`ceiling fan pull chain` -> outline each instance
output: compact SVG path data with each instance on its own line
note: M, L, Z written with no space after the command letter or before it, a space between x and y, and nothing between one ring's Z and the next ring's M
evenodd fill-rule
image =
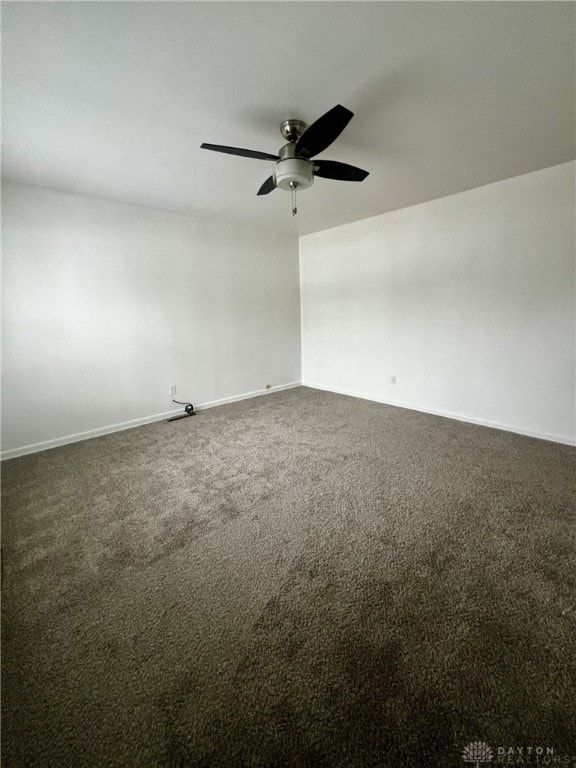
M296 199L296 191L298 184L292 181L291 180L290 185L292 200L292 214L293 216L297 214Z

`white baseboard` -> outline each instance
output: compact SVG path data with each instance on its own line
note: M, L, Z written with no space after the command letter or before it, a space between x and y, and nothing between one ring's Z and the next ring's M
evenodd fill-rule
M195 410L202 410L247 399L285 390L301 386L301 382L297 381L281 385L273 386L269 389L262 389L238 395L211 401L194 406Z
M0 455L0 460L6 460L29 454L38 452L65 445L124 430L167 419L182 412L181 408L136 419L61 437L4 451ZM257 390L242 394L194 405L195 412L218 406L301 386L301 382L293 382L286 384L274 386L269 389Z
M392 406L416 411L478 425L522 435L568 445L576 446L576 439L561 435L537 432L520 428L513 426L476 418L468 415L439 410L435 410L403 402L372 397L348 390L324 386L319 384L303 381L302 386L357 398Z

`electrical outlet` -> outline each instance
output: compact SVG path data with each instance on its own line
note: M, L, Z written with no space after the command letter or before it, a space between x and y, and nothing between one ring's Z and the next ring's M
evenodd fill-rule
M170 385L169 388L169 394L172 395L176 395L177 393L177 389L176 385Z
M395 375L391 377L391 382L394 386L396 383L397 377Z

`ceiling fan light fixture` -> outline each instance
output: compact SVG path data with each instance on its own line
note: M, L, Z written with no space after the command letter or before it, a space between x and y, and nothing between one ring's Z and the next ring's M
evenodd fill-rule
M313 184L314 176L314 168L313 163L305 159L293 157L279 160L276 164L274 170L274 178L276 186L282 189L289 191L295 186L300 190L308 188Z

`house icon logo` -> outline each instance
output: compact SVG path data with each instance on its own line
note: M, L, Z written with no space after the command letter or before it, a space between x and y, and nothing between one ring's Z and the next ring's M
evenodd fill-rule
M465 763L476 763L476 768L480 768L480 764L492 762L493 758L493 752L491 748L487 743L480 741L475 741L468 744L463 750L462 756Z

